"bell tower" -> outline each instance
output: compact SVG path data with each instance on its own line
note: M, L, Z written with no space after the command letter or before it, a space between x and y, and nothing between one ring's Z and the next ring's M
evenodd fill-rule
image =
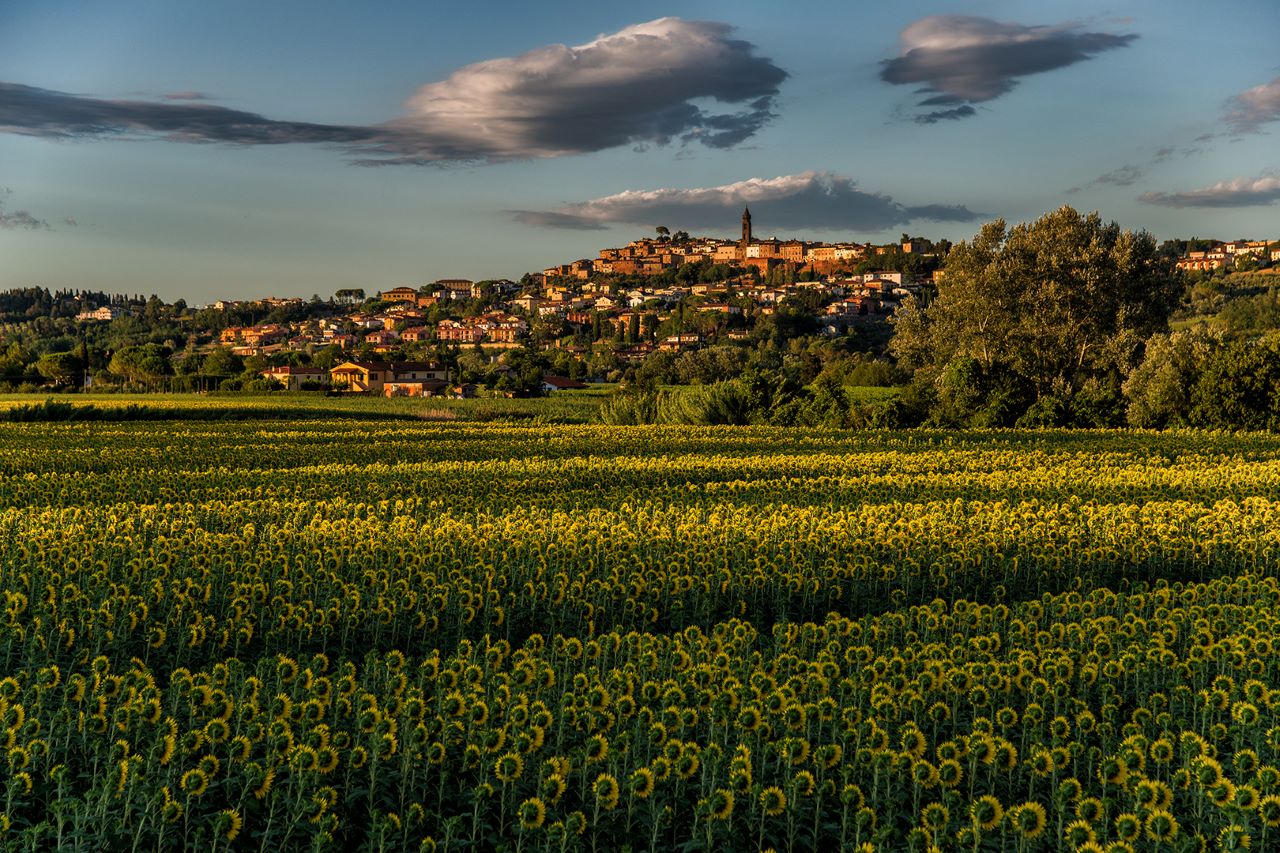
M748 207L744 207L744 211L742 217L742 227L741 248L745 254L746 247L752 242L752 234L751 215Z

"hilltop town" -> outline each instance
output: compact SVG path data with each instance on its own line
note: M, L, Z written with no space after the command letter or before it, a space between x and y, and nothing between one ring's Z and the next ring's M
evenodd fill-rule
M549 393L581 385L581 380L628 381L646 375L676 382L684 374L672 366L674 356L714 349L717 361L742 367L751 352L804 340L820 362L831 352L860 353L867 362L884 361L890 316L910 297L927 304L946 274L942 263L951 244L906 234L895 243L826 242L758 237L748 208L737 239L695 236L658 226L654 236L599 250L597 257L556 264L514 280L439 279L424 285L340 290L327 300L290 297L217 301L199 308L151 299L82 292L13 291L0 297L1 380L11 386L161 387L174 390L309 389L411 396ZM1264 271L1280 262L1280 245L1272 241L1168 241L1162 248L1190 284L1232 271Z

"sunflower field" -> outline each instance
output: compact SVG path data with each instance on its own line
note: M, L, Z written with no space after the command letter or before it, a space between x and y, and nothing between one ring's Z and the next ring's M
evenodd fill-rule
M1280 438L1258 435L1107 433L860 433L759 428L619 427L522 423L384 423L338 419L0 425L0 849L491 851L1179 851L1280 850Z

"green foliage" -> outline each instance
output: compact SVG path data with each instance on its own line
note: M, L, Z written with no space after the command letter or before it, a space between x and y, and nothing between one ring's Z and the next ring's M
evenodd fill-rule
M142 346L128 346L116 352L112 357L108 366L110 372L134 384L142 384L160 379L173 373L169 360L170 351L165 347L155 344L146 344Z
M1007 383L1000 397L1012 404L1019 388L1031 391L1028 405L1050 398L1028 415L1029 422L1084 421L1110 421L1119 409L1113 390L1130 368L1137 342L1162 328L1180 296L1180 285L1149 234L1123 231L1114 223L1104 224L1096 213L1085 216L1066 206L1032 223L1007 228L1002 219L985 225L972 242L958 244L949 254L937 297L927 307L910 300L897 315L891 349L909 368L928 371L939 377L940 420L962 422L987 407L989 394L997 379ZM1090 399L1075 407L1072 400L1087 388Z
M1204 363L1192 392L1190 420L1196 426L1229 429L1259 430L1280 428L1280 336L1272 336L1261 341L1237 340L1211 353Z
M73 352L59 352L42 355L35 365L36 371L44 378L56 384L63 385L75 384L82 375L85 367L78 354Z
M1143 428L1161 428L1186 425L1189 421L1192 405L1192 392L1203 364L1220 345L1221 341L1202 328L1155 335L1146 341L1144 359L1130 374L1122 388L1128 401L1127 420L1130 425Z

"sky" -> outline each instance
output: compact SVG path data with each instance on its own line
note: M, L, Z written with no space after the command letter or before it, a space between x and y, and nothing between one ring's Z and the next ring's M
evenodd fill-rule
M1273 0L1225 0L1210 8L1195 0L974 0L861 3L815 0L624 5L581 2L413 2L110 0L0 0L0 288L33 286L148 294L200 304L221 298L328 295L343 287L379 290L449 278L512 278L653 233L655 226L732 238L749 203L757 236L889 242L902 233L963 241L988 220L1029 221L1066 203L1158 237L1280 238L1280 4Z

